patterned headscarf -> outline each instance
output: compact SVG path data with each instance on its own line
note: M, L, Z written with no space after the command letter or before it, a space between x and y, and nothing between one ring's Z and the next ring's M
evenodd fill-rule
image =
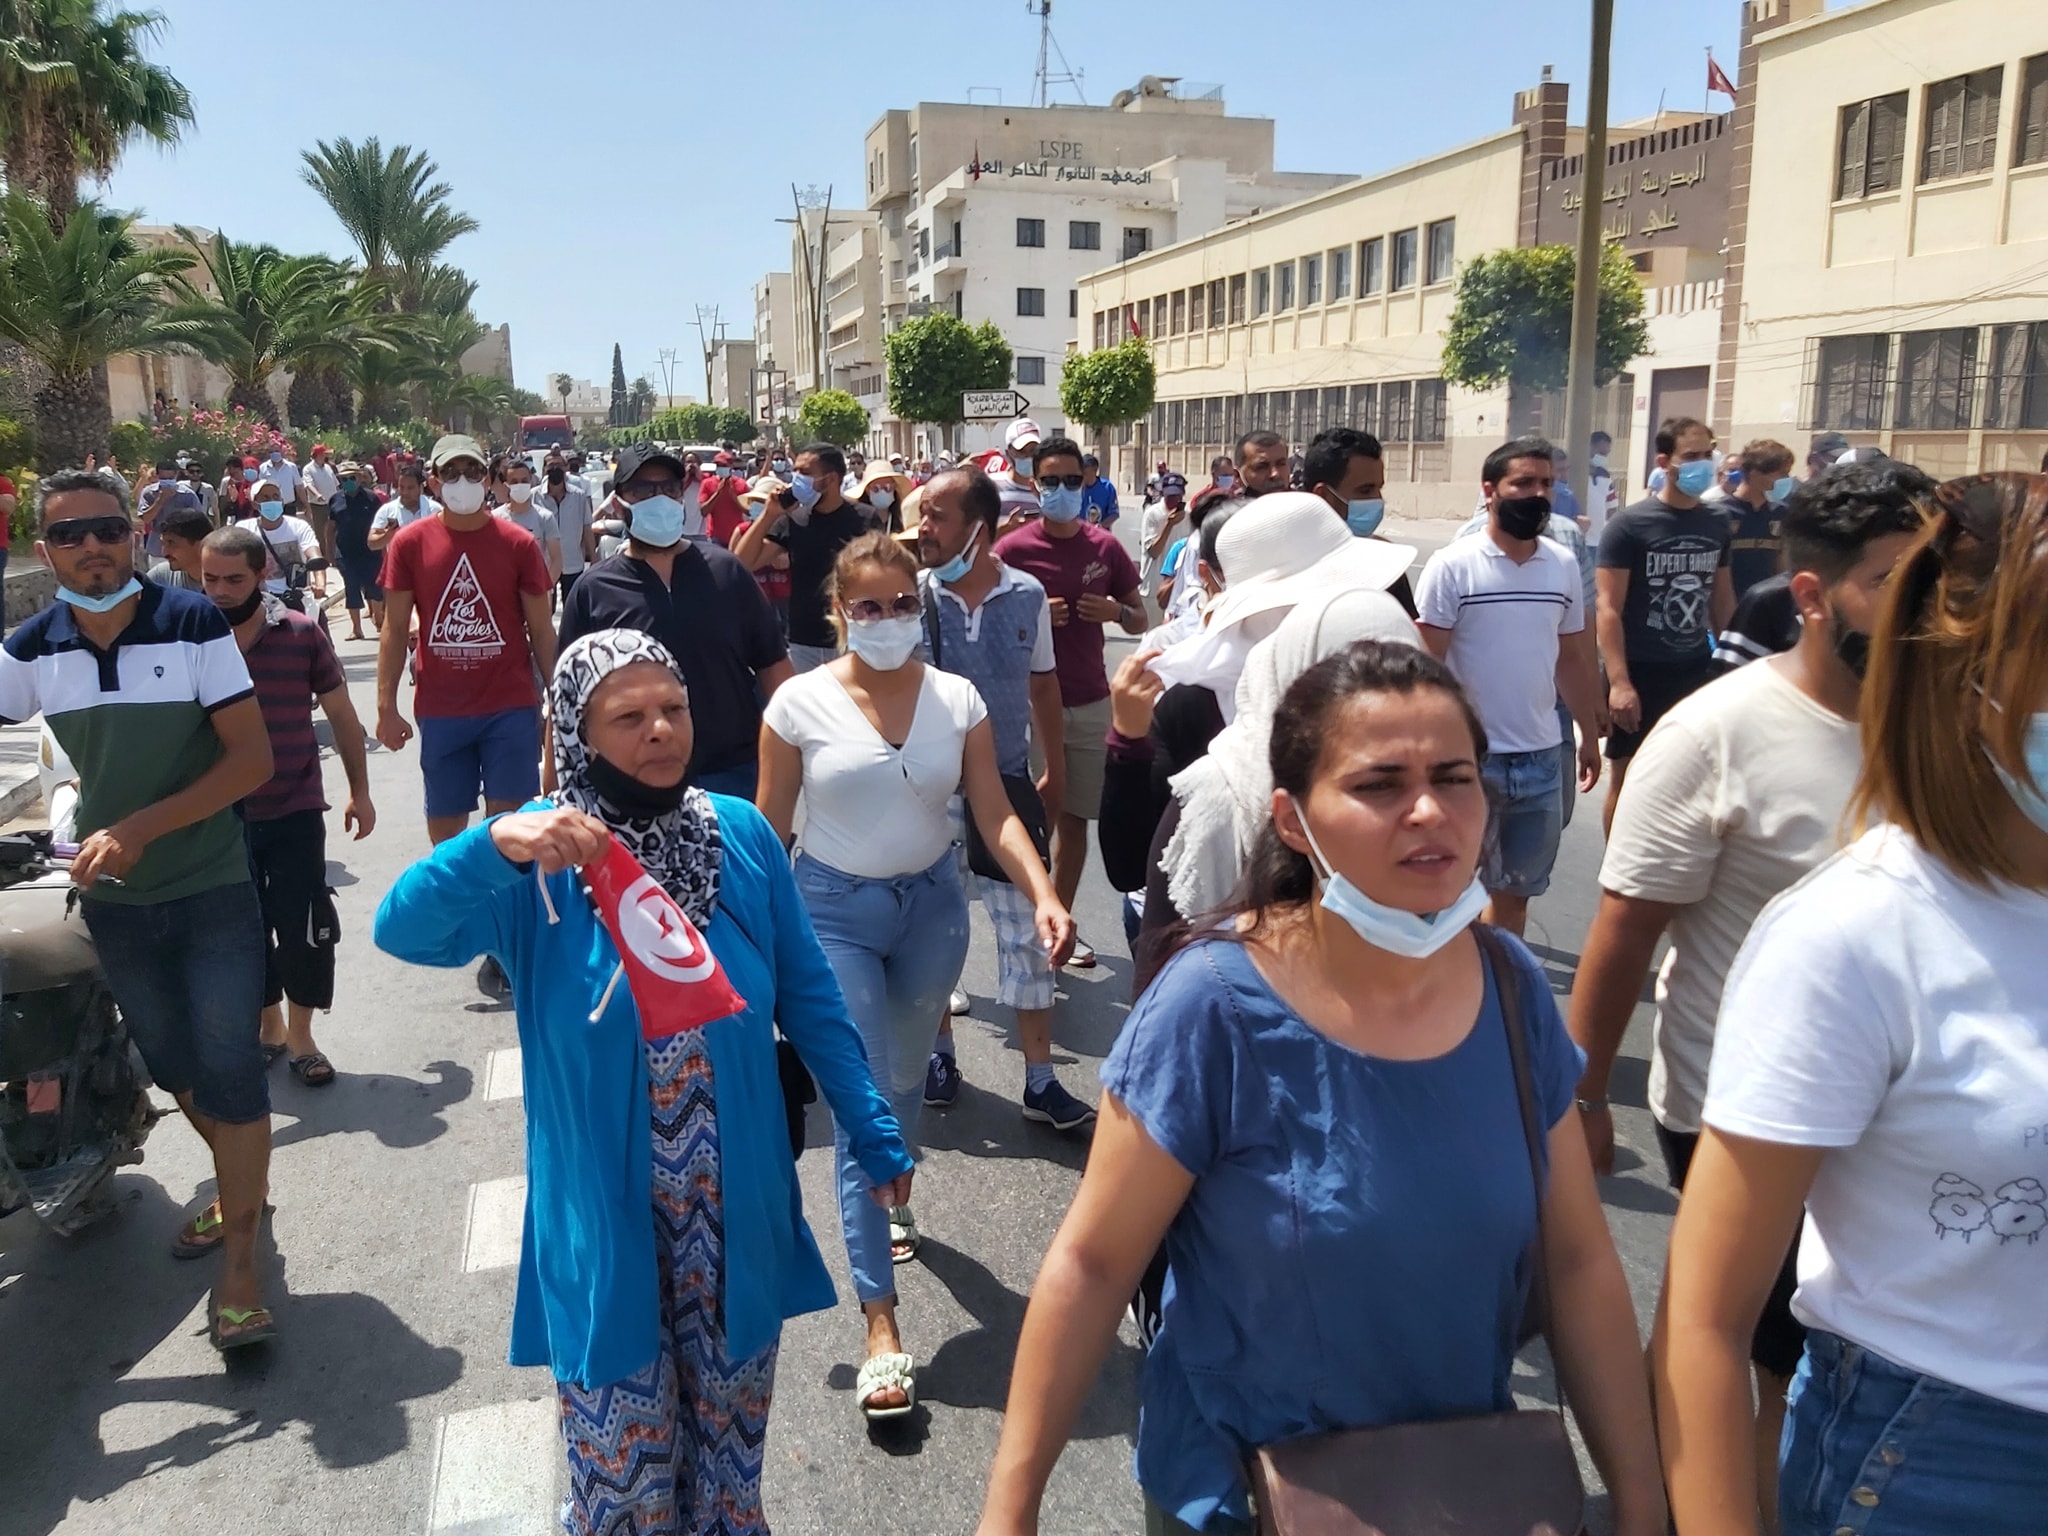
M708 927L717 900L722 850L716 813L704 791L691 787L675 810L651 819L629 816L603 799L590 782L590 764L594 755L583 735L583 715L600 682L619 668L641 661L658 662L683 682L681 670L671 653L650 635L638 630L608 629L581 636L559 656L552 684L552 717L558 781L557 802L582 810L604 822L651 876L665 888L700 931Z

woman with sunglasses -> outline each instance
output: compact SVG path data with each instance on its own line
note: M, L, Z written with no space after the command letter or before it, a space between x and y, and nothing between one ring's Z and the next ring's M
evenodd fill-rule
M1035 905L1037 929L1056 967L1071 948L1074 928L1004 790L985 704L972 683L918 659L923 627L916 558L886 534L872 531L841 550L827 586L827 612L845 653L783 684L769 700L761 734L759 807L787 843L800 791L806 804L803 835L795 866L797 885L864 1042L871 1070L914 1153L925 1071L969 937L968 911L948 814L948 800L962 789L981 834L1009 876ZM842 1224L855 1288L867 1320L867 1358L858 1376L857 1404L870 1420L903 1416L915 1405L914 1360L901 1350L892 1264L914 1254L916 1231L907 1206L884 1212L873 1204L844 1127L836 1128Z
M2048 477L2003 473L1947 482L1936 493L1936 516L1896 569L1871 645L1860 714L1864 762L1849 821L1870 830L1763 912L1738 955L1721 1003L1700 1139L1673 1233L1665 1316L1652 1347L1659 1422L1674 1515L1687 1536L1755 1531L1749 1337L1804 1210L1793 1312L1809 1329L1781 1437L1778 1513L1784 1536L1850 1531L1876 1536L2018 1536L2041 1531L2048 1502L2048 936Z

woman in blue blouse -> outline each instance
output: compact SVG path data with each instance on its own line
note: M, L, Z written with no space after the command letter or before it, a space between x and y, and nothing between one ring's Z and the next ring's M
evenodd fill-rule
M401 876L378 910L374 939L382 949L416 963L457 968L489 953L510 977L523 1049L529 1193L509 1357L515 1365L549 1365L558 1381L572 1489L567 1519L571 1532L738 1533L765 1530L759 1488L773 1371L782 1320L832 1305L835 1292L801 1212L771 1026L779 1026L816 1077L881 1205L907 1202L913 1167L795 887L782 843L749 803L687 786L692 734L686 690L673 657L645 633L610 629L585 636L562 653L552 685L559 804L496 817L444 844ZM610 985L620 956L577 881L576 867L599 857L616 836L696 924L748 1007L702 1028L645 1041L629 987Z
M984 1536L1036 1532L1043 1487L1155 1245L1164 1237L1170 1265L1160 1331L1147 1354L1136 1462L1150 1533L1247 1531L1250 1517L1241 1467L1255 1447L1315 1433L1504 1411L1538 1215L1500 1001L1471 926L1486 898L1475 876L1487 827L1483 730L1447 668L1415 647L1363 640L1311 667L1287 689L1271 727L1272 821L1258 836L1233 902L1172 957L1135 1008L1102 1073L1104 1092L1087 1174L1034 1286L981 1525ZM1549 1163L1542 1211L1558 1373L1608 1487L1621 1536L1658 1536L1666 1522L1642 1358L1629 1292L1604 1220L1572 1098L1580 1063L1535 961L1505 936L1513 959Z

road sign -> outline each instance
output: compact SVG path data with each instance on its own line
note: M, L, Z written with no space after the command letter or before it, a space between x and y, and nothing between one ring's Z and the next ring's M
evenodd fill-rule
M962 396L962 419L968 421L1007 420L1024 414L1029 407L1028 399L1014 389L963 391Z

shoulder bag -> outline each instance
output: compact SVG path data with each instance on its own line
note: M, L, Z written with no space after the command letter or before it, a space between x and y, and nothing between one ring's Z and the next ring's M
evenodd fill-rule
M1002 774L1002 782L1012 808L1029 835L1041 862L1050 868L1050 834L1045 809L1034 779L1028 773L1023 775ZM966 849L969 867L976 874L1008 885L1012 882L979 832L970 803L964 817ZM941 626L937 581L919 578L923 587L925 632L932 665L942 670Z
M1583 1529L1585 1499L1576 1457L1564 1424L1561 1382L1557 1410L1514 1410L1459 1419L1339 1431L1257 1448L1248 1464L1259 1536L1577 1536ZM1537 1201L1538 1229L1532 1248L1532 1306L1547 1340L1549 1312L1542 1226L1542 1123L1536 1107L1523 1014L1520 969L1492 929L1477 924L1473 930L1500 999Z

